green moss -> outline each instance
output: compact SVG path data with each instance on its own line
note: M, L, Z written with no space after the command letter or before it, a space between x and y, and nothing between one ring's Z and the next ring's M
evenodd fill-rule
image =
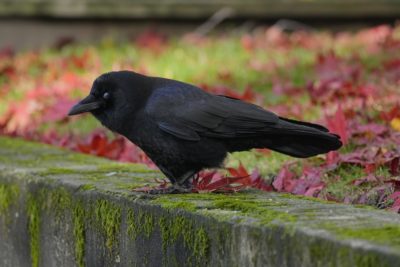
M65 215L66 211L70 211L72 204L72 199L70 193L64 188L60 187L53 189L49 190L43 189L40 192L41 195L40 198L44 203L44 208L46 208L48 212L49 211L53 212L55 214L57 222L61 221Z
M94 207L94 212L96 223L100 228L105 235L107 248L111 250L113 246L117 240L117 235L119 234L121 222L121 208L118 206L107 200L100 199L95 202Z
M320 198L305 196L301 195L297 195L285 193L281 193L280 196L285 197L283 198L294 199L305 200L322 203L325 204L337 204L339 203L331 201L320 199Z
M85 220L86 220L84 207L82 201L73 201L70 193L67 189L60 187L55 188L42 188L36 192L29 195L27 201L28 229L30 236L30 245L32 266L38 266L40 258L40 215L42 211L54 214L57 223L61 223L67 214L71 214L73 225L73 231L75 242L75 255L77 266L84 266L85 236Z
M215 235L217 244L218 254L220 255L224 255L225 253L226 248L226 244L231 244L232 240L232 231L231 226L225 223L225 224L222 225L222 229L221 227L214 226L213 228Z
M127 217L127 230L129 235L132 239L136 239L139 234L139 233L143 233L148 239L150 237L154 229L155 225L155 221L153 215L145 213L141 211L140 211L135 215L134 211L132 210L128 210Z
M313 266L320 266L329 267L333 266L352 267L364 267L387 266L387 264L383 259L378 256L380 255L373 252L369 252L356 250L352 250L344 245L340 246L333 246L332 243L328 243L320 240L309 245L310 256L310 260Z
M234 218L236 222L242 221L246 217L258 219L255 223L266 225L275 222L293 223L297 221L297 215L291 214L281 210L289 205L281 200L277 200L275 198L263 198L258 192L250 191L249 192L232 194L227 195L223 194L187 194L175 196L160 196L153 200L152 203L161 204L162 207L169 209L183 209L201 214L206 216L210 216L220 221L230 221ZM234 213L220 212L218 211L219 209L227 211L235 211Z
M8 211L9 207L17 202L20 194L19 186L15 184L0 184L0 215L3 215Z
M128 234L131 238L131 239L135 240L137 237L139 233L139 228L136 222L135 217L134 211L131 208L127 213L127 230Z
M67 209L70 209L71 205L71 197L69 193L66 189L62 188L51 189L43 188L38 191L34 193L29 194L27 201L28 230L30 237L30 246L31 254L32 266L38 266L39 262L40 252L40 215L43 210L54 213L56 218L57 222L61 221L62 217Z
M190 222L188 222L184 217L180 216L179 216L174 219L174 223L171 222L171 219L166 219L168 218L162 217L160 218L158 223L161 231L161 235L163 243L163 248L166 249L166 247L175 242L178 237L180 233L183 233L183 229L186 228L185 224Z
M168 245L174 242L171 239L172 236L170 231L169 226L170 226L168 221L165 217L161 217L158 221L158 224L160 229L162 241L162 248L165 253L166 250Z
M186 201L174 200L170 200L167 198L158 198L154 200L153 199L152 203L159 204L164 208L169 209L181 209L186 210L192 212L196 210L196 206L194 203Z
M155 173L156 171L149 169L145 165L141 164L132 164L134 163L127 164L109 161L104 160L99 158L97 163L95 169L85 170L77 170L73 168L59 167L50 167L45 171L39 173L46 175L63 174L76 174L77 172L87 174L108 174L112 172L121 173ZM73 164L76 160L75 155L76 154L72 154L75 160L72 160ZM85 161L78 163L86 163ZM81 158L78 155L77 158ZM86 157L88 156L83 156Z
M353 257L355 266L358 267L374 267L378 266L383 267L389 266L390 265L385 262L384 262L382 258L381 258L376 254L369 254L366 253L362 254L357 254Z
M45 176L51 175L55 175L62 174L60 175L67 174L76 174L77 172L77 170L75 169L64 168L50 167L49 169L48 167L46 171L40 171L39 174Z
M187 202L192 203L197 207L197 203L204 204L208 204L218 200L228 200L232 199L241 200L257 200L259 196L257 191L247 191L245 192L236 193L228 194L202 193L201 194L195 193L184 194L168 195L161 195L156 197L152 202L155 203L168 206L169 205L174 205L173 202Z
M346 238L358 239L370 241L374 243L392 246L400 249L400 239L396 237L400 237L400 226L396 225L384 225L374 228L351 228L339 227L329 228L341 237Z
M161 232L162 242L162 246L164 253L170 245L176 242L179 237L182 237L184 242L184 246L190 250L191 252L190 258L194 260L198 263L202 262L202 264L206 265L205 259L209 258L208 257L210 242L207 232L205 231L203 227L195 227L192 221L182 216L178 216L173 218L162 217L158 220L158 224Z
M200 227L200 228L196 230L194 234L193 247L193 256L197 259L201 259L207 255L208 253L209 245L210 241L208 236L206 232L203 227Z
M18 149L35 149L39 147L37 146L47 147L51 147L48 145L44 145L46 144L40 145L38 145L38 143L28 141L18 138L14 138L2 136L0 136L0 143L1 143L3 148Z
M109 162L106 164L102 164L97 166L97 171L103 172L107 172L134 173L152 173L156 172L156 171L149 169L146 165L140 164L129 163L129 164L114 162Z
M110 184L115 188L117 186L127 190L138 184L142 185L151 173L157 174L159 172L152 170L141 164L126 164L110 161L103 158L98 158L48 146L43 144L29 142L18 139L0 137L6 141L2 145L2 151L0 151L0 162L7 165L7 169L12 170L14 165L20 168L31 169L36 174L35 179L40 180L46 179L53 180L60 175L68 175L75 179L78 174L83 181L92 182L96 182L100 180Z
M40 208L40 204L37 200L33 195L29 195L28 198L27 203L28 225L28 229L30 237L30 252L32 267L39 267L40 245Z
M139 216L140 225L146 237L150 237L151 233L153 232L154 226L154 219L152 215L140 212L138 218Z
M259 203L255 201L246 201L234 199L224 199L220 200L217 200L213 202L215 208L233 210L240 211L244 213L248 213L252 211L255 209L259 208L260 203Z
M107 160L77 153L72 152L64 149L55 149L54 147L41 143L37 143L24 140L18 138L0 137L0 142L2 145L2 151L9 151L15 155L14 159L19 163L17 164L22 164L35 167L35 163L41 162L42 163L46 163L46 166L50 167L54 167L51 163L62 161L67 161L72 163L87 164L102 164L100 163L108 164L109 162ZM29 155L36 155L33 157L29 157ZM21 157L16 157L19 155Z
M44 171L40 171L37 173L43 176L56 175L62 174L60 175L71 174L79 174L84 175L85 179L92 180L96 180L108 178L109 180L110 178L109 174L112 173L118 174L129 173L129 174L134 173L139 173L136 168L132 168L131 167L132 171L129 171L129 169L125 169L122 171L118 169L107 171L101 168L96 169L82 170L75 169L74 166L70 168L67 168L51 167Z
M77 169L74 167L70 169L66 168L50 168L46 170L37 172L39 176L51 179L52 182L53 178L58 178L59 175L71 175L72 179L77 179L78 177L81 182L88 182L81 186L80 190L84 191L91 190L95 188L99 190L105 189L107 192L110 188L115 189L120 189L126 191L123 193L127 194L131 193L131 188L136 187L144 186L149 180L144 176L139 173L133 173L133 174L138 176L132 176L131 172L122 172L117 170L113 172L100 171L96 169L83 170Z
M279 221L287 223L290 222L296 222L298 218L294 215L289 214L285 212L279 211L273 209L274 204L265 203L261 203L253 200L233 199L221 199L213 202L215 208L231 210L240 212L242 215L251 217L259 219L259 223L265 225L270 223L274 221Z
M84 262L85 248L85 210L82 202L81 201L77 201L73 206L73 220L74 230L73 228L75 243L75 257L77 266L81 267L85 266Z
M327 267L334 266L335 262L333 261L336 259L328 259L334 252L332 246L327 245L325 242L321 242L318 240L319 241L315 241L310 244L309 245L310 261L316 266L325 266ZM327 253L327 251L331 251L331 253Z
M93 184L86 184L82 185L78 188L83 191L87 191L95 189L97 187Z

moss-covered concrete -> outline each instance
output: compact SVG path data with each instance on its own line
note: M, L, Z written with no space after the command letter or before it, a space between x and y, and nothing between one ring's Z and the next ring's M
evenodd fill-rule
M282 194L260 192L255 190L233 194L192 194L151 196L131 191L134 187L154 184L154 178L161 177L160 173L141 165L117 163L94 157L76 154L48 146L0 136L0 266L238 266L397 266L400 261L400 218L397 214Z

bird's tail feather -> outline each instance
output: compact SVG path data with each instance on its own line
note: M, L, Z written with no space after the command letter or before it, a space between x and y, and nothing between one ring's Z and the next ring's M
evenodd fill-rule
M266 140L265 147L291 156L303 158L329 152L330 151L339 149L342 145L342 143L339 136L335 134L329 133L328 129L320 125L304 122L292 120L284 118L280 118L279 122L276 126L279 134L267 137Z

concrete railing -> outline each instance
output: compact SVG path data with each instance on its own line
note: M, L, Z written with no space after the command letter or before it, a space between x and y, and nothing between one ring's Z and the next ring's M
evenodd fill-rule
M164 1L146 0L70 0L66 1L62 0L0 0L0 16L40 16L70 18L180 18L185 19L206 18L222 8L228 7L233 10L233 17L269 18L298 17L308 18L313 17L323 18L328 17L344 18L387 17L397 17L400 13L400 3L396 0L320 0L316 1L304 0L249 0L245 1L239 0L189 0L185 1L173 0Z
M0 137L0 266L280 266L400 266L400 218L397 214L361 207L312 200L288 195L255 191L233 194L194 194L153 196L131 192L132 188L152 183L153 179L162 175L141 165L121 164L93 157L73 153L44 145Z

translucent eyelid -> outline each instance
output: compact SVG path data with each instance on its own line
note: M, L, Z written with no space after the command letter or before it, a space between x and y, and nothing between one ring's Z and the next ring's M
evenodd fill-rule
M111 95L109 94L111 93L105 92L104 91L103 98L107 100L108 99L109 99Z

